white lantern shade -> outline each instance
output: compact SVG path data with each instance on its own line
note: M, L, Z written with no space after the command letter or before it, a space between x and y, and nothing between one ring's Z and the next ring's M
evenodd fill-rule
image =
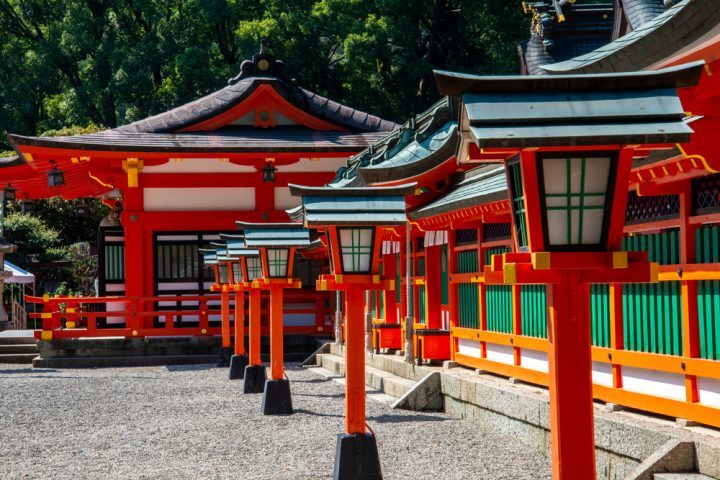
M554 157L542 158L540 164L543 180L543 196L546 212L546 233L549 247L580 245L600 245L604 239L603 235L607 220L608 189L610 182L612 158L599 156L587 157Z
M374 242L374 233L375 229L372 227L360 227L356 228L338 228L338 236L343 273L370 273L372 261Z
M248 277L248 281L252 281L263 277L261 258L259 257L247 257L246 260L247 269Z
M278 278L287 277L289 254L289 249L285 248L267 248L268 275L272 278Z

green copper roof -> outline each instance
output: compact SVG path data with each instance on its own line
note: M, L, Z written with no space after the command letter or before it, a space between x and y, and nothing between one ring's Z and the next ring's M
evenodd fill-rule
M407 220L406 213L405 195L414 191L415 183L396 187L350 187L343 189L328 187L303 187L295 185L289 185L292 194L296 196L302 196L302 216L304 224L310 227L324 225L387 225L404 224ZM299 217L294 210L294 216Z
M544 65L540 68L552 74L609 72L639 70L649 68L655 64L699 43L720 24L720 6L716 0L684 0L671 7L661 14L620 38L589 53L562 62Z
M651 72L639 72L623 74L522 77L506 77L501 81L493 77L439 74L440 84L449 90L460 92L470 133L480 148L525 148L529 147L664 143L680 143L688 141L693 130L684 122L685 113L677 94L677 87L696 83L703 68L701 61L692 64Z
M450 187L446 193L433 201L409 213L410 218L416 220L453 211L459 209L483 204L508 199L508 193L504 165L491 164L476 168L466 173L463 179Z
M236 222L239 228L244 230L245 243L248 248L269 247L306 247L310 245L310 232L300 224L274 224L270 223L266 224L255 224L240 222Z
M350 186L363 186L371 183L398 180L408 178L433 168L454 155L459 139L456 120L456 103L451 99L446 97L421 114L412 118L399 129L389 134L369 148L350 158L345 166L339 169L335 178L328 186L339 188Z
M204 265L209 266L216 265L218 262L217 254L216 250L212 249L200 249L201 254L202 252Z

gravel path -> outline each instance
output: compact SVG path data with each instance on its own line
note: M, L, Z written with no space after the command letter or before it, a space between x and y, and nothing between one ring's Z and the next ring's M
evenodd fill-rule
M227 381L227 370L205 365L186 366L73 370L33 369L26 366L0 365L0 479L294 479L328 479L332 477L336 436L344 427L344 386L294 365L288 368L296 414L286 417L265 417L260 414L261 395L242 395L239 382ZM384 479L476 479L550 479L549 463L544 456L517 443L515 439L483 430L472 422L452 419L442 414L393 411L385 403L368 400L368 420L378 437Z

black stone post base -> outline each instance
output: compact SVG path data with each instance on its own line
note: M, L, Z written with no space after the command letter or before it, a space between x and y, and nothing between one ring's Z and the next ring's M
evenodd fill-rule
M371 433L359 434L349 434L345 433L338 435L337 441L334 473L333 480L382 480L381 467L377 447L376 439Z
M277 380L268 379L265 383L262 404L262 411L263 415L283 415L292 414L293 410L291 396L289 381L287 379Z
M247 394L252 393L261 393L263 392L266 379L266 368L262 365L250 365L245 367L243 393Z
M232 355L230 360L229 373L229 379L233 380L244 379L245 369L248 364L248 359L247 355Z
M230 363L230 359L233 354L233 347L220 347L218 352L217 367L220 368L225 368L229 367Z

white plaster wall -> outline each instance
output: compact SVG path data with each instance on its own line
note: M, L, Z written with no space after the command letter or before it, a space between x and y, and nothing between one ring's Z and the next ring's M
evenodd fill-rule
M212 188L145 188L143 192L144 196L144 210L149 211L164 211L168 212L179 211L246 211L255 209L255 188L223 187L214 187Z
M349 157L343 157L341 158L320 158L312 160L309 158L300 158L298 162L289 165L279 166L277 167L279 172L335 172L340 167L346 165L347 159Z
M612 387L612 367L610 364L601 362L592 362L592 380L594 384Z
M486 343L487 359L501 363L513 365L514 363L513 348L508 346L502 345L497 345Z
M698 377L699 399L700 403L714 407L720 408L720 379L712 379L710 378Z
M298 206L302 203L302 199L299 197L295 197L290 194L290 189L287 187L274 187L274 192L275 210L284 210L293 208Z
M472 339L460 338L458 341L458 353L472 357L480 358L480 342Z
M548 357L546 352L537 351L528 349L522 349L521 354L521 366L530 369L547 373L549 369Z
M181 159L173 159L168 163L156 166L148 166L143 168L142 173L147 174L180 173L253 173L257 171L254 166L238 165L230 162L226 159L212 158L185 158Z
M686 399L685 388L685 383L683 375L666 372L654 371L626 366L622 368L623 387L625 390L684 401Z
M123 302L109 302L105 304L107 312L122 312L126 310L126 304ZM123 292L125 289L125 284L109 284L105 286L108 295L112 295L116 292ZM125 323L125 317L123 316L121 317L107 317L105 322L109 325L121 325Z

